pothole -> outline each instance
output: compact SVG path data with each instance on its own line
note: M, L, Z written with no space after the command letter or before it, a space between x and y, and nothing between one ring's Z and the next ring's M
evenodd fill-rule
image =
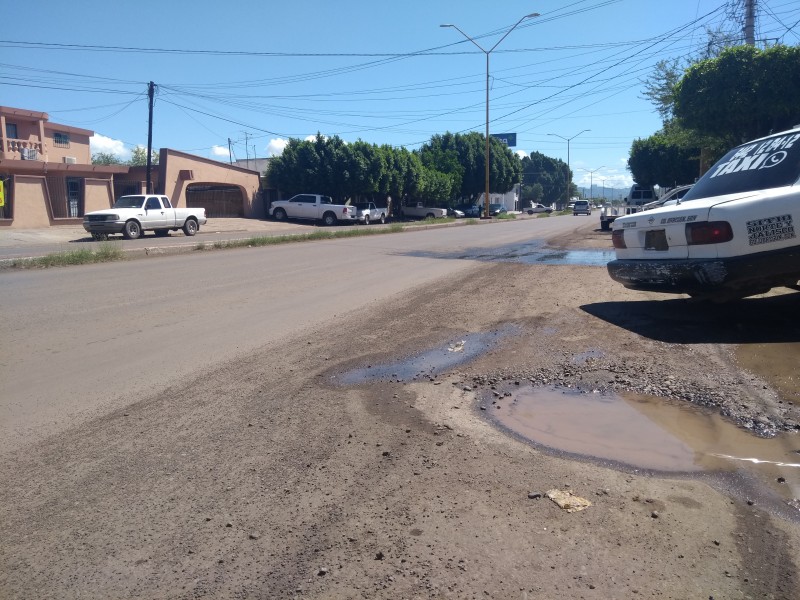
M388 381L405 382L434 377L457 366L464 364L484 354L504 338L518 331L517 327L508 325L493 331L466 334L448 341L441 346L388 363L380 364L372 364L354 369L334 378L336 382L342 385L357 385Z
M570 388L546 386L517 389L512 396L501 396L482 404L492 420L504 428L538 446L560 453L656 472L743 474L758 481L760 486L788 502L800 497L800 441L796 436L780 435L770 439L758 438L724 420L719 414L682 402L627 393L586 393Z

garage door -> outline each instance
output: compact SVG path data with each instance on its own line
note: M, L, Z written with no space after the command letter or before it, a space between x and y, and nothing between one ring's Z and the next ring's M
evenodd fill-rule
M244 199L241 189L235 186L194 184L187 187L186 198L187 207L205 207L207 218L244 217Z

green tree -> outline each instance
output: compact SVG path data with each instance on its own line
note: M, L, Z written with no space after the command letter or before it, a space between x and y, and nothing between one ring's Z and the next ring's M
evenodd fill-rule
M449 204L453 196L454 175L444 173L431 169L424 168L421 174L420 182L417 192L412 200L417 200L429 205L438 205Z
M106 152L100 152L92 154L92 164L95 165L111 166L112 165L120 165L124 164L122 160L116 155L112 153Z
M675 88L684 72L683 61L679 59L658 60L650 77L642 82L644 86L643 96L653 104L661 117L664 123L672 121L675 98Z
M798 120L797 103L800 96L800 47L775 46L764 51L747 45L724 50L718 57L701 61L691 66L675 87L674 113L681 126L695 131L702 135L716 137L732 145L792 127Z
M136 146L132 151L131 159L126 163L131 166L146 166L147 162L147 149L141 146ZM159 156L157 152L153 150L151 158L151 164L158 164L159 160Z
M475 132L464 134L453 134L448 132L442 135L434 135L431 140L420 148L419 153L425 166L453 176L457 186L453 190L455 194L465 198L475 198L485 191L486 179L485 159L486 147L486 140L483 135ZM490 138L490 193L505 193L512 189L515 184L521 182L522 166L520 159L505 145L495 138Z
M544 195L544 190L541 183L533 183L535 184L521 186L520 195L520 199L522 202L522 207L531 204L541 203Z
M694 182L699 175L700 148L692 144L691 138L680 131L676 131L671 135L663 130L645 139L638 139L633 142L628 161L628 167L635 181L641 185L649 186L656 185L667 187Z
M572 172L563 161L549 157L538 152L534 151L521 160L523 183L528 186L539 184L542 189L540 200L547 204L558 202L564 202L566 197L575 195L576 188L572 180ZM570 183L570 188L567 192L566 183L568 179Z

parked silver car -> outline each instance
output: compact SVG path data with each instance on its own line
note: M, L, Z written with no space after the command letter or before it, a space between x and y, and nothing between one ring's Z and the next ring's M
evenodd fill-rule
M574 202L573 209L573 216L576 216L582 214L589 216L591 215L592 208L590 204L587 200L578 200Z

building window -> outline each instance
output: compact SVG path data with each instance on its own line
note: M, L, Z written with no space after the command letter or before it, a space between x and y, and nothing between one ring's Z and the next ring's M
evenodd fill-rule
M53 136L54 142L55 147L68 148L70 147L70 142L69 135L65 133L54 132Z
M6 137L10 139L18 139L17 125L12 123L6 123Z

